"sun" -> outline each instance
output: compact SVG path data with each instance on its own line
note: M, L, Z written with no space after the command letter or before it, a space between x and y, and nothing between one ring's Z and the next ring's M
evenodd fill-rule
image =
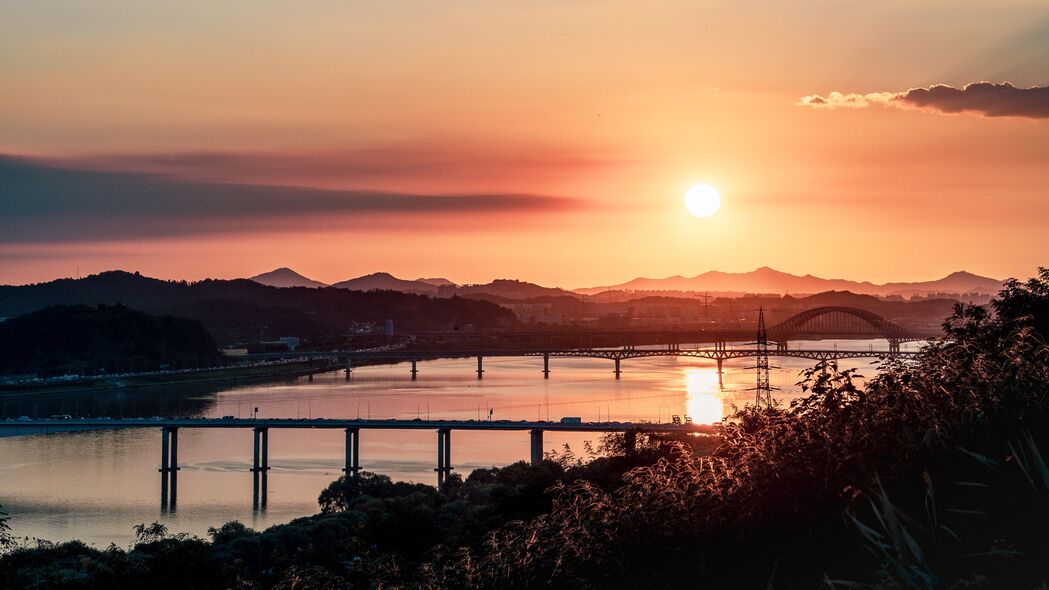
M719 209L721 200L720 195L716 188L708 184L696 184L688 189L685 195L684 200L687 209L692 215L702 218L708 218L715 214Z

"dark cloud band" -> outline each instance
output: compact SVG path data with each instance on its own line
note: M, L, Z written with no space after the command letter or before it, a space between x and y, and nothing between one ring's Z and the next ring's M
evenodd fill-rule
M104 240L279 229L294 229L296 225L320 218L349 217L367 219L370 227L394 226L399 219L424 217L437 221L454 216L508 212L553 211L574 206L575 199L533 194L481 194L425 195L374 191L340 190L234 183L190 182L157 175L109 171L88 171L50 166L25 158L0 157L0 243Z
M864 94L833 92L827 95L811 95L799 99L798 105L816 108L864 108L875 104L900 108L928 109L946 113L975 113L990 117L1019 117L1039 119L1049 118L1049 87L1039 87L1019 88L1007 82L1001 83L979 82L960 88L944 85L935 85L928 88L917 88L898 93L885 92Z

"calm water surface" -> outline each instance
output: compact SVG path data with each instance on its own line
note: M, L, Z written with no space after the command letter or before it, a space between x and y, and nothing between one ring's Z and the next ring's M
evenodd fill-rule
M692 416L696 422L710 423L753 400L753 358L725 363L724 390L719 390L715 362L696 359L659 357L623 361L623 379L614 380L611 361L592 359L551 359L551 378L542 379L542 359L486 359L484 380L476 380L474 359L423 361L417 381L411 382L407 365L356 368L349 383L337 372L286 382L218 389L178 388L3 401L0 416L68 414L124 416L187 415L203 417L248 416L256 406L261 417L478 419L491 407L494 419L555 419L579 415L583 420L668 421L672 414ZM159 473L161 434L158 429L124 430L0 438L0 502L11 516L13 534L57 541L77 539L99 546L129 544L134 524L159 520L173 531L204 536L208 528L235 519L258 530L317 512L317 495L342 473L344 435L341 430L270 430L269 496L266 511L251 510L251 429L181 429L179 435L178 509L173 513L161 514ZM427 431L366 431L361 431L361 466L397 479L433 483L437 434ZM452 432L452 464L465 476L473 468L507 464L529 458L528 433ZM813 361L773 357L772 385L779 387L778 398L786 400L799 396L798 373ZM824 341L792 343L792 348L855 350L886 347L885 341ZM566 444L579 455L591 434L545 433L546 450L562 450ZM872 376L876 370L863 359L842 362Z

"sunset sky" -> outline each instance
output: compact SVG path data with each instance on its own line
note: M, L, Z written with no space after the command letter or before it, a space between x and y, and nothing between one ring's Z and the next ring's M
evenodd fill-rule
M381 270L407 278L443 276L461 283L508 277L571 288L714 270L743 271L766 265L792 273L882 282L936 278L961 269L992 277L1027 276L1049 261L1049 7L1045 0L825 2L800 1L354 2L260 0L193 2L7 0L0 10L0 283L34 282L119 268L164 278L245 277L285 265L326 283ZM690 216L681 199L690 185L703 182L721 190L722 209L706 220Z

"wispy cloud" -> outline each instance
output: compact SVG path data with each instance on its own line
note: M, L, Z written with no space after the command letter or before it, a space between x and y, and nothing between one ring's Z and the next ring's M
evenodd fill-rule
M48 158L48 162L60 167L88 170L144 173L191 181L304 186L323 188L352 188L382 186L438 186L461 190L465 187L502 186L511 181L517 184L523 179L546 180L572 176L605 167L619 167L628 162L622 158L584 154L545 146L493 145L477 145L466 142L432 142L343 148L268 150L197 151L162 153L112 153Z
M875 105L907 109L926 109L946 113L972 113L990 117L1000 117L1049 118L1049 87L1039 87L1019 88L1007 82L1000 83L978 82L958 88L947 85L934 85L928 88L916 88L897 93L885 92L863 94L834 92L825 95L811 95L803 97L798 101L797 105L821 109L850 108L864 108Z
M449 194L424 194L359 190L336 190L290 186L186 181L153 174L118 171L79 170L48 165L32 159L0 156L0 243L77 242L294 229L334 222L374 228L394 228L408 220L438 228L452 219L481 215L528 213L551 213L579 205L575 199L537 194L473 193Z

